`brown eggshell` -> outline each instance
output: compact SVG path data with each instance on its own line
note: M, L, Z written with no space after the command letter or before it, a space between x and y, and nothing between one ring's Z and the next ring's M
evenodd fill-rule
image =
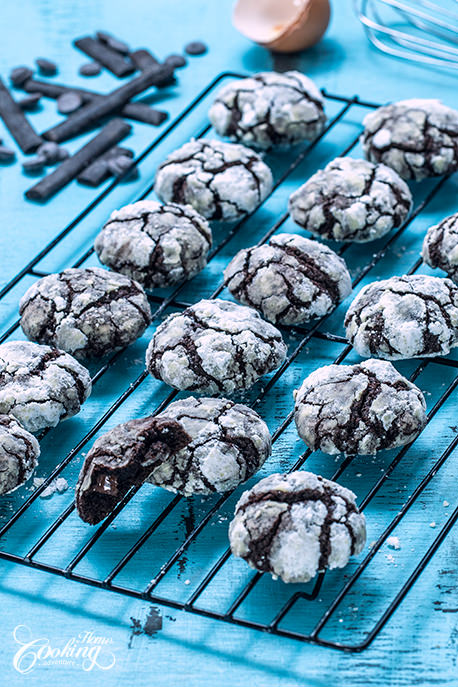
M238 0L234 8L233 17L234 26L243 34L255 42L271 50L279 52L295 52L310 47L318 42L323 35L329 23L330 15L330 7L329 0Z

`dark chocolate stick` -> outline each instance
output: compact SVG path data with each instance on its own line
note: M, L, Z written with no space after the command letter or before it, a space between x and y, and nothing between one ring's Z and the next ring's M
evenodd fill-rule
M154 66L157 66L161 64L154 55L146 49L142 48L135 51L130 54L130 58L134 65L141 71L147 70ZM157 87L164 87L175 83L175 78L172 70L172 74L162 82L157 84Z
M172 71L168 65L162 65L144 72L138 77L130 81L102 98L98 98L68 117L65 121L43 133L43 137L59 143L80 134L88 127L97 123L104 117L117 112L135 95L147 89Z
M121 147L115 146L104 153L82 171L77 177L77 182L93 187L97 187L112 175L108 167L107 162L112 159L121 156L132 158L133 156L133 150Z
M30 93L39 93L44 96L54 99L58 99L61 95L70 91L78 94L83 98L83 102L87 103L92 101L96 98L104 97L103 95L89 90L36 80L31 79L24 84L24 90ZM148 124L157 126L163 122L169 116L165 111L153 108L145 103L130 102L126 104L119 110L118 114L123 117Z
M41 138L32 127L20 107L12 98L8 89L0 78L0 116L13 137L16 141L24 153L30 153L35 151L43 142Z
M114 74L119 77L127 76L136 70L131 61L127 61L120 53L114 50L104 43L89 36L74 40L74 45L83 52L96 60Z
M96 136L72 156L63 161L53 172L42 179L25 193L26 197L33 200L44 201L51 197L72 180L85 168L98 157L128 135L132 127L122 119L114 118Z
M130 53L130 59L137 69L143 71L152 67L153 66L157 66L161 63L146 49L139 49Z

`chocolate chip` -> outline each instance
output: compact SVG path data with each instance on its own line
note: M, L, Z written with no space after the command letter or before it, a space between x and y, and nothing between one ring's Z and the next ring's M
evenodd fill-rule
M60 147L59 146L58 161L62 161L65 160L70 157L70 155L67 149Z
M37 152L38 156L44 158L45 164L52 165L67 158L69 155L68 151L60 147L57 143L51 142L46 142L38 148Z
M23 170L28 174L38 174L43 172L46 161L44 157L40 155L26 160L22 164Z
M26 111L35 109L40 101L41 95L40 93L32 93L17 101L20 108Z
M165 59L165 63L170 65L173 69L185 67L187 63L187 60L181 55L175 54L171 54Z
M20 66L13 69L12 70L9 77L12 84L17 87L22 85L26 81L33 76L33 71L28 67L24 66Z
M6 147L2 145L0 145L0 163L9 163L15 160L16 156L16 155L15 151Z
M204 43L200 41L192 41L186 45L184 49L187 54L195 56L205 54L208 49Z
M89 77L92 76L98 76L101 72L101 65L95 61L91 61L93 62L88 62L81 65L78 71L80 75Z
M57 65L53 62L45 58L38 58L34 61L38 67L40 74L47 76L53 76L57 74L58 70Z
M81 95L73 91L69 91L62 94L57 100L57 107L58 111L62 114L69 114L74 112L79 109L83 102Z

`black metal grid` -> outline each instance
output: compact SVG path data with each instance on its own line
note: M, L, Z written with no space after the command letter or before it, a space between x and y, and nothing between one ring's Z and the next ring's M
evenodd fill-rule
M0 558L65 577L71 580L125 595L276 635L348 651L361 651L371 643L403 600L458 519L458 506L452 513L410 575L360 643L346 644L321 638L320 634L381 547L458 445L457 435L421 481L345 583L310 632L303 633L282 628L280 624L300 599L315 600L324 584L325 573L319 573L311 592L295 591L293 585L290 598L267 625L237 616L236 612L263 576L256 572L224 612L216 612L198 603L201 596L231 556L229 547L184 602L170 596L156 595L155 588L229 498L230 494L223 494L187 535L184 541L162 565L158 574L142 589L129 588L114 582L117 576L181 501L182 496L175 496L103 580L74 572L77 566L139 489L133 487L64 568L38 561L34 558L74 510L73 502L53 521L25 555L21 556L6 550L0 550ZM4 536L52 481L86 445L113 414L148 377L144 370L63 459L45 480L27 499L0 530L0 538ZM255 403L265 396L312 338L339 343L344 347L334 363L343 363L352 348L342 336L319 330L329 315L309 327L288 327L302 338L280 368L256 396ZM118 178L101 193L0 290L0 301L26 276L45 276L36 266L120 183ZM343 119L353 106L371 109L377 108L379 104L323 91L324 97L343 105L320 136L301 151L283 174L275 181L272 194L310 153L322 138ZM402 226L388 238L384 244L362 268L353 283L353 288L378 264L392 244L434 198L448 177L439 180ZM224 72L217 76L137 159L135 164L140 164L224 79L244 76L230 72ZM156 318L169 308L183 309L190 304L178 300L185 283L181 283L166 297L149 296L155 306L152 318ZM398 451L385 471L373 485L359 506L363 511L385 483L408 450L410 445ZM444 365L458 370L458 361L444 358L420 360L411 377L412 382L430 365ZM428 423L458 386L458 373L428 413ZM209 261L228 243L250 218L246 217L233 226L209 255ZM289 218L286 212L280 217L258 243L265 243ZM94 385L121 355L122 351L112 356L93 376ZM292 421L293 413L289 413L273 434L273 442L277 440ZM351 463L352 458L345 458L330 479L337 480ZM154 412L161 412L178 394L172 390ZM19 324L18 320L0 336L0 344L16 331ZM289 470L299 469L313 452L307 450ZM94 251L91 247L72 266L81 266ZM346 156L358 143L359 135L339 155ZM209 297L216 298L225 287L222 283ZM152 183L137 200L144 198L154 189ZM416 272L421 264L419 258L408 273ZM197 136L204 136L210 128L209 124ZM342 255L348 246L339 251Z

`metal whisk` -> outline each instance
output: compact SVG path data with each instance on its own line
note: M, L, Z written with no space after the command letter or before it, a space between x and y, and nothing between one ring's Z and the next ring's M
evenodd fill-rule
M379 49L388 54L426 64L458 69L458 0L353 0L356 12L371 42Z

